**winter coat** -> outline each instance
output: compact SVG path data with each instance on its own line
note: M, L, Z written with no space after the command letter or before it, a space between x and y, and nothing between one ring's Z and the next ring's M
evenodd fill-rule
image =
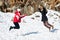
M20 14L19 11L16 11L13 19L13 22L21 22L21 20L19 20L21 12Z
M43 22L48 21L48 19L46 15L47 13L47 11L44 7L42 12L40 8L39 7L39 11L42 15L42 20Z
M21 16L21 12L17 11L16 10L13 20L13 22L21 22L21 18L25 17L25 15L23 16Z

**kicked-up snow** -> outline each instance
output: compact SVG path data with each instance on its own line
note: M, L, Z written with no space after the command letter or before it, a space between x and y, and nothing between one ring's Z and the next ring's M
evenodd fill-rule
M41 21L41 16L40 12L35 12L33 15L27 16L23 18L22 17L22 21L23 22L19 23L20 27L20 29L11 29L13 30L9 31L10 26L14 26L13 22L10 20L13 18L14 14L10 13L6 13L0 12L0 40L60 40L60 13L52 10L48 10L47 16L50 24L54 25L54 29L50 31L45 27Z

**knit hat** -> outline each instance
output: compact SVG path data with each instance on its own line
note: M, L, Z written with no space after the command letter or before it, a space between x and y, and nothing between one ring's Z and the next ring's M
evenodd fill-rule
M17 11L21 11L21 9L17 9Z

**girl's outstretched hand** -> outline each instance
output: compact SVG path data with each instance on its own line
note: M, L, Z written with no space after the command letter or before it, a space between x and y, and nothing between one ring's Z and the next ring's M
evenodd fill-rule
M27 14L24 14L24 16L27 16Z

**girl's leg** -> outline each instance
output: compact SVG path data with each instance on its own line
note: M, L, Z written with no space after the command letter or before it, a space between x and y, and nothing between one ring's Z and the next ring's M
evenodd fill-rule
M44 25L49 29L49 32L51 28L50 24L49 26L46 20L44 23L43 21Z
M19 29L20 27L18 23L19 22L14 23L15 26L14 29Z
M15 29L19 29L20 27L18 23L16 22L14 23L15 27L10 26L9 31L14 28Z
M49 24L48 22L47 20L48 25L49 25L53 28L51 29L54 29L53 25Z

